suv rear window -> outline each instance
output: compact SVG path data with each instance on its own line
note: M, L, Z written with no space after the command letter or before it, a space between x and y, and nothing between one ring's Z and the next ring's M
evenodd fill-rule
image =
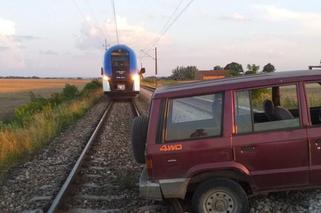
M222 123L223 101L223 93L216 93L216 94L188 97L184 98L170 99L167 106L167 117L165 135L165 141L173 141L178 140L198 138L207 137L220 136L222 131Z
M267 131L282 129L300 128L299 111L296 85L291 85L289 86L279 86L240 91L236 92L236 101L235 101L237 133L245 133Z
M309 103L310 114L311 122L312 120L312 125L321 125L321 82L317 82L319 83L306 83L305 87Z

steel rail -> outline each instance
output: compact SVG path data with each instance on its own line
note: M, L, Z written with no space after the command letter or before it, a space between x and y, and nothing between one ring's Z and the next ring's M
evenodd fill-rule
M104 113L101 118L99 122L88 141L86 145L81 154L77 160L71 171L59 191L52 203L47 212L50 213L54 213L59 207L63 200L65 196L68 192L76 176L79 171L82 164L85 158L87 153L95 140L97 136L99 131L103 125L104 122L108 116L114 102L110 101L107 106Z
M152 92L153 92L157 89L154 87L145 85L141 85L142 88Z
M134 99L131 101L132 112L133 110L134 117L140 116L141 114L138 108Z

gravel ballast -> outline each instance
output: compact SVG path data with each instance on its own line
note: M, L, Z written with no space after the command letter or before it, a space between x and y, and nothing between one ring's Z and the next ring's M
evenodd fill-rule
M102 211L109 212L167 212L167 208L151 201L145 200L139 197L138 180L142 169L142 165L137 164L134 159L132 153L130 139L131 125L133 117L131 107L129 102L115 102L111 111L100 134L96 140L87 157L86 163L82 168L73 186L74 189L72 194L68 196L63 205L66 212L73 212L77 211L86 212Z
M0 199L0 212L21 212L27 210L39 210L46 209L48 205L68 174L73 165L100 118L107 104L107 99L104 97L86 113L85 116L65 130L58 136L50 142L48 146L35 155L27 162L19 166L10 169L6 178L1 182Z

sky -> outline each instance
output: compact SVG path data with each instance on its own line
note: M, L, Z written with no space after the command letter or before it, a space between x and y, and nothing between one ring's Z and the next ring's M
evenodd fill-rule
M278 71L306 69L310 65L319 65L321 57L321 1L317 0L211 0L194 0L189 6L164 34L164 26L176 17L191 0L155 0L151 1L141 0L115 0L116 16L120 43L125 44L133 48L137 55L138 64L146 68L146 75L154 75L154 60L140 50L152 56L154 46L158 47L158 76L169 76L175 67L192 65L202 69L211 69L216 65L224 66L233 61L241 63L246 70L246 64L257 64L262 68L266 63L273 63ZM104 51L104 39L109 46L117 43L112 5L111 0L30 0L26 1L16 0L0 0L0 76L14 75L25 76L56 77L99 77Z

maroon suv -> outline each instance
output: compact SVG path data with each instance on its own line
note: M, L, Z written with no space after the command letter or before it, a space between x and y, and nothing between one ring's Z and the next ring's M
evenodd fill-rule
M133 149L136 160L140 163L146 163L140 179L140 194L146 198L159 200L173 198L182 200L191 198L193 212L249 212L249 206L247 196L269 191L276 191L321 186L321 71L311 71L281 72L192 83L160 88L155 91L152 99L149 118L139 117L134 121L132 137Z

